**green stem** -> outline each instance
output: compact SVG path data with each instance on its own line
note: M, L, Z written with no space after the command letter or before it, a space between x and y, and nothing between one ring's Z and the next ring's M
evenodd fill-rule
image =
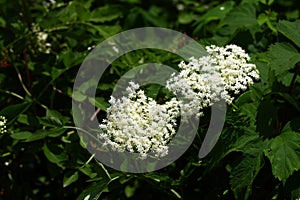
M232 105L233 108L237 110L240 109L233 103L229 104Z
M8 94L9 94L22 100L24 100L24 98L18 94L16 93L5 90L0 89L0 93L1 92Z
M294 88L296 82L297 74L298 76L297 72L295 72L291 81L290 85L288 89L288 93L292 93L292 91Z
M14 67L17 73L18 78L21 84L21 85L26 93L29 97L32 97L32 95L27 88L23 81L21 74L19 70L15 65Z
M93 155L88 159L86 163L85 163L79 168L83 168L94 158L95 154L91 154Z

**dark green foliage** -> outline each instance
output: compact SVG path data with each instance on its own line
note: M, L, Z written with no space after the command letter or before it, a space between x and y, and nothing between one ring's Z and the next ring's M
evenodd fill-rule
M195 195L199 199L295 199L300 197L300 23L300 4L293 0L274 0L198 1L194 0L158 1L126 0L103 1L89 0L57 0L54 4L47 0L16 0L10 1L0 0L0 114L8 119L7 133L0 134L0 199L142 199L194 199ZM71 113L72 89L76 74L83 60L93 47L112 35L129 29L145 26L155 26L173 29L189 35L204 45L212 44L221 45L234 43L243 47L250 55L260 72L261 79L236 99L228 108L225 125L218 143L210 154L201 161L197 156L208 126L210 114L209 109L202 120L194 142L186 153L174 163L158 171L142 174L132 174L116 171L107 167L95 160L85 148L87 144L77 135ZM96 100L90 99L100 111L98 115L99 121L104 118L110 95L119 78L129 70L143 63L160 63L176 68L181 59L169 53L153 49L145 49L132 52L120 57L106 70L99 83ZM145 86L146 93L161 102L170 95L163 87L156 85ZM79 93L73 97L78 101L83 101L86 97ZM81 116L80 109L74 115ZM90 88L86 85L83 91Z

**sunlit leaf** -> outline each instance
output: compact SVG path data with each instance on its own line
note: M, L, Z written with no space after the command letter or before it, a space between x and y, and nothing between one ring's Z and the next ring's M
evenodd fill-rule
M94 98L89 98L89 101L96 106L96 107L101 109L102 110L106 111L106 109L111 105L102 97L96 97Z
M90 17L89 21L98 22L102 22L102 23L107 21L111 21L116 19L122 17L122 14L121 9L119 6L115 5L105 5L107 6L96 8L98 9L94 9L91 14L91 19Z
M101 195L105 190L108 185L111 181L112 180L108 180L104 179L102 180L94 183L90 185L87 189L83 190L83 192L78 196L77 200L98 200Z
M300 20L297 20L293 22L284 20L283 20L279 22L277 26L278 31L284 35L289 39L295 43L299 48L300 46Z
M275 75L279 81L281 81L284 85L288 86L290 84L293 74L288 71L294 68L296 63L300 61L300 55L298 51L291 45L287 43L277 43L272 45L271 45L266 55L268 59L271 70L274 70L275 74Z
M77 181L79 176L78 171L76 171L76 172L72 174L69 176L65 174L64 178L63 179L63 187L66 187L73 183Z
M272 140L269 146L269 150L265 150L265 154L269 159L271 163L273 173L275 177L284 182L292 175L294 171L300 170L300 133L296 132L292 130L289 123L283 128L283 129L281 134Z
M178 17L178 19L179 23L183 24L187 24L191 23L194 19L194 13L190 13L184 12L182 13L180 13Z
M227 14L231 11L235 3L233 1L230 1L222 3L211 9L203 15L197 19L197 21L192 25L197 25L197 26L194 31L194 34L198 32L201 28L210 22L216 20L220 20L224 19Z
M227 35L228 33L233 34L237 29L246 28L250 30L251 31L256 30L252 28L259 25L258 24L256 18L256 10L254 5L252 4L245 3L238 6L230 11L226 17L220 22L220 26L225 28L219 30L221 31L221 32L226 30ZM221 33L224 34L224 33L225 32Z

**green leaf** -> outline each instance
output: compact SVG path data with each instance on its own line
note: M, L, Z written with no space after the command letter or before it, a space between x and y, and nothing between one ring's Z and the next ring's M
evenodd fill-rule
M53 127L60 127L67 123L69 121L69 117L64 116L59 112L55 110L53 110L47 109L45 117L39 118L40 123L43 125Z
M267 0L258 0L263 4L267 4Z
M273 138L276 131L276 126L277 114L278 114L276 105L274 104L273 99L269 96L267 97L261 101L257 109L256 119L256 123L257 131L258 132L263 136L269 138Z
M300 11L297 9L295 9L293 10L285 12L287 13L285 14L287 19L290 20L297 20L300 13Z
M20 140L24 140L32 136L34 134L28 131L23 131L21 132L14 133L10 135L13 139Z
M72 98L76 101L80 102L84 101L87 97L88 96L79 91L75 91L72 95Z
M245 104L241 105L239 111L240 109L241 114L243 114L251 119L251 121L255 121L256 116L257 114L258 102L255 102L251 103L243 103Z
M163 18L162 13L159 13L159 12L161 8L158 7L153 5L153 6L150 7L149 11L147 11L143 9L138 9L138 11L141 15L144 20L148 22L152 25L159 27L166 27L167 25L167 23L165 19ZM161 17L161 19L159 20L157 20L157 17Z
M251 194L252 185L257 175L263 166L263 153L269 144L269 140L263 140L255 130L255 126L251 126L248 128L244 128L244 133L239 137L238 137L236 141L232 146L229 152L240 152L244 153L242 160L232 168L230 175L230 182L231 188L234 193L236 199L248 199Z
M24 142L30 142L38 140L43 139L48 136L46 135L48 134L46 134L42 132L37 131L37 132L34 133L29 137L24 140Z
M268 20L268 18L266 14L265 13L261 13L258 17L257 22L258 20L258 23L260 26L267 22Z
M245 3L238 6L230 11L228 15L220 22L220 27L224 27L219 31L221 32L226 30L226 33L231 35L232 34L238 29L245 28L249 29L251 33L254 29L252 28L259 25L258 24L256 18L256 10L254 5L252 4Z
M267 150L265 150L265 154L269 159L271 163L273 175L280 180L284 182L292 175L294 171L300 170L300 133L294 132L291 128L289 122L283 129L281 134L272 140Z
M258 70L259 70L260 78L260 82L265 85L269 87L271 87L270 85L273 83L269 76L270 70L270 68L268 64L268 60L266 58L266 53L258 53L257 56L256 60L254 60L254 64L256 65Z
M122 11L120 7L116 5L109 5L107 4L106 6L94 9L91 14L91 18L88 20L93 22L97 22L104 23L102 22L112 21L121 17L122 17Z
M135 192L139 185L137 180L136 179L133 185L126 185L125 189L124 190L125 195L127 198L131 198L134 197Z
M8 124L12 123L15 119L17 119L19 115L23 113L30 107L31 103L25 102L22 103L13 105L11 105L6 107L0 111L0 116L5 116L8 121L7 125Z
M91 185L81 193L77 199L78 200L98 200L101 195L106 189L108 185L113 179L112 180L102 179L102 180L96 183L94 183Z
M80 170L78 171L80 171L84 174L88 176L88 177L92 179L96 177L97 176L97 172L96 174L91 167L91 166L88 165L83 168L82 167L78 169Z
M280 95L282 97L293 106L300 112L300 102L296 100L293 96L287 93L286 93L276 92L278 93L274 93Z
M79 174L78 176L78 171L76 171L76 172L69 176L65 174L63 180L63 187L67 187L68 186L74 182L76 182L78 180Z
M59 128L55 128L48 130L43 130L44 134L45 134L49 137L57 137L61 135L65 132L66 129L61 127L57 127Z
M300 21L299 19L293 22L283 20L278 23L277 28L280 33L281 33L296 44L299 48L300 46Z
M97 108L99 108L104 111L106 111L106 109L111 105L105 100L106 99L102 97L98 97L92 98L90 97L89 99L90 103L94 104Z
M235 3L232 1L228 1L230 2L225 2L211 9L199 18L193 25L197 25L197 26L194 31L194 34L198 32L204 25L212 21L216 20L220 20L224 19L227 14L231 11Z
M64 133L65 131L65 129L63 128L52 128L54 129L46 130L39 130L37 131L25 140L24 142L30 142L38 140L43 139L46 137L57 137Z
M277 35L277 30L273 24L272 22L276 20L276 14L278 13L274 12L272 12L267 15L265 13L261 13L258 17L257 21L260 26L263 26L261 25L265 24L271 29L273 33Z
M52 78L55 79L63 72L73 66L81 64L83 60L86 55L84 53L72 51L70 48L69 50L65 51L60 54L60 58L63 62L66 68L67 69L62 69L62 71L52 71ZM54 67L51 69L56 69L56 70L58 69Z
M275 44L270 46L268 51L266 55L268 59L271 70L274 70L275 74L275 75L279 81L283 83L285 86L289 86L292 77L292 73L291 73L287 70L290 70L294 68L296 63L300 61L300 53L291 45L287 43L277 43Z
M69 119L69 117L64 116L59 112L55 110L53 110L47 109L46 113L46 117L52 118L59 121L63 124L65 124Z
M257 155L263 152L267 147L269 143L269 141L267 140L263 140L255 130L249 130L245 132L245 134L238 138L236 142L233 145L231 151L242 152L248 155Z
M194 16L194 13L186 12L182 12L184 13L180 13L178 17L178 22L182 24L188 24L192 22L194 18L195 14Z
M126 197L129 198L133 197L133 196L135 192L136 188L133 187L129 185L128 184L125 188L124 192Z
M52 149L50 150L47 144L44 144L43 149L44 154L50 162L54 163L55 164L63 169L65 168L63 164L63 162L67 160L68 158L68 156L64 153L62 149L57 146L51 145Z
M234 167L231 171L230 178L230 182L231 188L233 191L236 199L248 199L250 194L251 194L252 186L253 182L263 165L262 160L262 153L257 156L254 156L246 155L240 163Z
M23 124L31 126L36 127L39 125L39 121L38 121L37 117L32 114L20 114L17 120L19 122Z
M5 28L6 24L6 22L1 16L0 19L0 27L1 27Z
M264 4L270 5L275 1L273 0L259 0L260 2Z
M24 140L24 142L30 142L38 140L43 139L46 137L57 137L65 132L65 129L63 128L52 128L54 129L46 130L39 130L34 133L32 133L28 131L24 131L11 134L11 136L13 139L20 140Z

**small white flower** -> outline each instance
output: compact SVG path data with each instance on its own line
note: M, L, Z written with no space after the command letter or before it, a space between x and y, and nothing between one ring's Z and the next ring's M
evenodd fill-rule
M115 46L112 47L115 52L118 53L119 53L119 49Z
M185 112L189 116L199 116L203 114L201 110L206 107L210 106L217 101L224 99L227 103L231 103L234 99L234 95L238 94L242 91L246 90L248 86L253 84L255 80L259 79L259 73L254 64L247 63L250 59L250 58L241 47L234 45L228 45L224 47L218 47L214 45L205 47L209 55L198 58L200 59L191 58L189 63L182 62L179 64L180 72L178 75L172 74L171 78L167 81L167 88L175 94L182 96L188 100L187 102L182 102L181 106L182 112Z
M6 133L7 132L6 127L7 120L4 116L0 116L0 134Z
M49 43L47 42L48 34L49 33L43 32L37 32L36 38L37 37L38 50L44 53L49 54L51 51L51 43Z
M182 4L177 4L176 7L178 11L183 11L185 8L186 7Z
M176 118L180 115L179 102L174 98L162 105L157 103L151 98L145 96L144 91L138 90L140 85L130 82L128 88L126 89L128 96L116 99L112 96L110 101L111 106L107 110L107 119L104 119L102 124L99 126L102 131L99 135L100 139L104 140L104 145L109 146L112 150L122 152L126 151L131 152L138 153L141 160L147 158L148 154L152 152L155 157L161 157L167 155L168 151L167 143L168 143L176 133L175 129L176 125Z
M38 32L37 37L37 39L41 42L47 41L46 40L48 36L48 34L44 32Z
M212 45L205 48L209 54L198 59L192 57L188 63L182 62L179 64L180 72L177 74L172 74L166 85L167 88L180 98L180 101L174 98L162 105L145 95L143 90L139 90L139 85L133 82L129 82L129 87L126 88L127 95L116 100L112 95L109 101L111 105L107 110L107 117L99 126L102 131L99 135L100 139L104 140L104 146L110 146L112 150L122 152L126 151L139 154L139 159L145 159L150 153L154 153L154 157L162 157L168 155L168 143L176 133L176 121L180 113L185 114L181 116L183 120L191 116L199 116L203 115L203 109L212 105L223 98L227 103L231 103L236 95L247 89L248 86L253 84L255 80L259 78L259 73L254 64L248 63L250 59L249 55L241 48L235 45L228 45L224 47L219 47Z
M255 64L248 63L250 60L250 56L240 47L236 45L231 44L224 47L217 47L213 45L206 47L206 49L210 56L217 58L216 63L216 67L220 74L224 82L225 88L229 93L237 94L247 89L247 87L253 84L255 80L259 80L259 73L257 69Z

